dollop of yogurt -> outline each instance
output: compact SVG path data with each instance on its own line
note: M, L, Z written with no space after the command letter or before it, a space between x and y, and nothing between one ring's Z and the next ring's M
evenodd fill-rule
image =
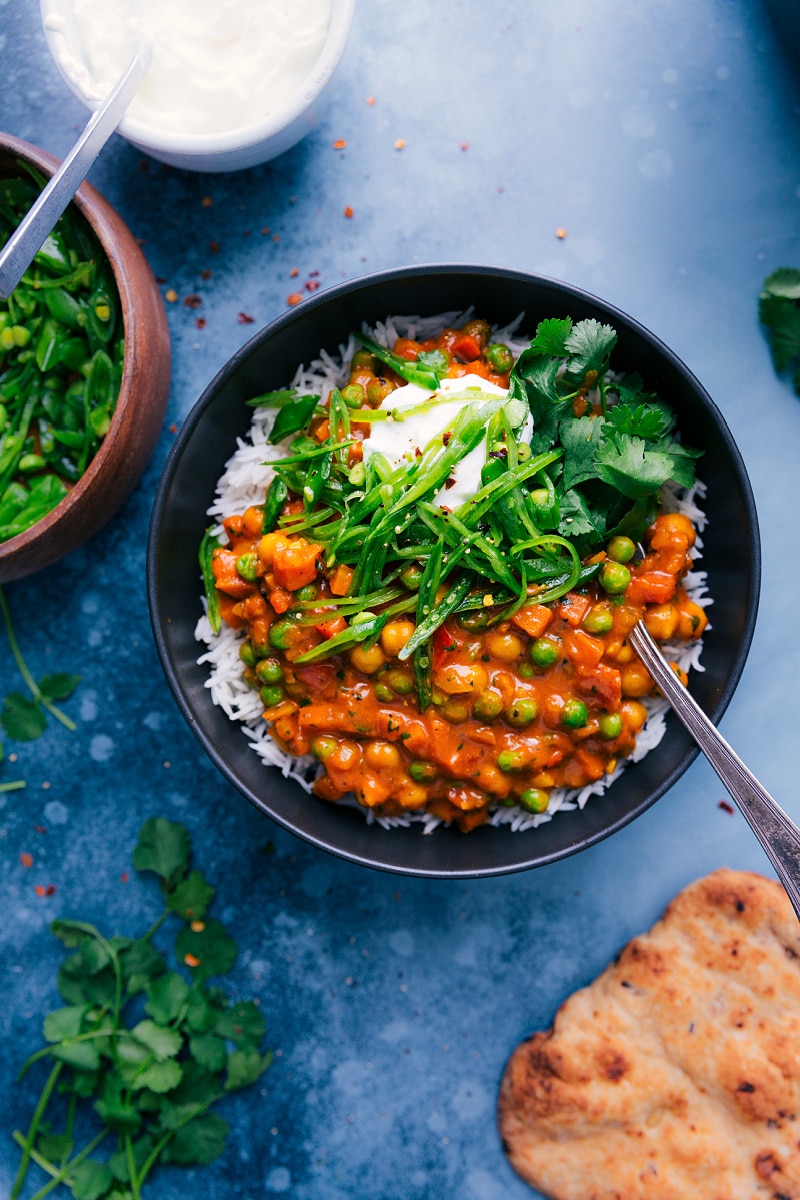
M266 118L292 97L302 86L323 49L331 18L331 0L134 0L49 0L43 25L54 34L60 67L91 105L104 99L135 53L140 35L152 45L152 63L126 114L164 132L206 135L231 131Z
M411 382L393 391L384 403L385 408L400 412L426 405L424 409L400 420L375 421L363 443L363 454L365 463L373 453L379 452L395 467L405 461L411 463L432 439L448 432L463 406L473 403L482 395L507 396L506 390L477 375L470 374L457 378L444 378L435 392ZM441 489L432 502L452 510L470 500L481 487L481 470L487 459L486 435L483 439L456 464L447 486ZM534 425L529 413L518 437L528 441ZM453 401L439 403L439 397L453 392Z

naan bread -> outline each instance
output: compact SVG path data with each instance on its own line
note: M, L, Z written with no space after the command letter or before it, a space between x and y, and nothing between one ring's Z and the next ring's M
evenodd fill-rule
M650 932L631 940L618 957L590 986L571 995L558 1011L552 1030L536 1033L514 1051L506 1067L499 1094L499 1130L511 1164L522 1177L547 1196L565 1200L800 1200L800 926L782 886L757 874L724 869L699 880L679 893Z

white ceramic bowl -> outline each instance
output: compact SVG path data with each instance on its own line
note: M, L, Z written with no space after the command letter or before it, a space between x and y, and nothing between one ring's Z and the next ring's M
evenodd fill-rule
M127 116L122 119L118 131L128 141L147 154L167 164L184 169L208 172L220 172L246 168L268 161L292 147L317 126L328 99L330 82L344 52L353 16L355 0L332 0L332 12L327 38L317 61L300 88L267 118L224 132L207 134L165 131L154 124ZM48 28L48 17L68 17L71 0L39 0L49 50L66 83L79 100L93 111L98 103L87 98L62 66L62 55L67 54L80 59L80 47L71 40L68 19L58 23L66 26L65 30Z

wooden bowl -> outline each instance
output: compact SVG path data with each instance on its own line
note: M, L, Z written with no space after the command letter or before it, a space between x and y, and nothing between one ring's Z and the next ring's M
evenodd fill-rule
M112 268L120 300L124 331L125 349L122 381L112 425L81 479L51 512L23 533L0 544L0 584L26 576L61 559L91 537L113 516L136 485L152 454L161 431L169 391L170 375L170 341L162 299L149 265L129 229L117 213L90 184L83 183L73 201L96 235ZM0 133L0 176L20 175L19 159L49 176L59 166L58 160L41 149L12 136Z

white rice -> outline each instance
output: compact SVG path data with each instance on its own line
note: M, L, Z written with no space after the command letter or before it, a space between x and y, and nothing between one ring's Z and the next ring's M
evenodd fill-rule
M246 684L238 651L244 636L223 623L220 633L215 636L205 615L197 623L194 637L208 648L197 660L210 668L206 684L212 699L231 720L241 724L243 734L266 766L277 767L285 777L293 779L308 792L322 769L313 756L297 757L280 750L262 717L263 707L258 691ZM263 502L264 494L274 474L270 461L285 456L287 443L272 445L266 440L274 420L274 411L256 407L247 439L237 439L237 448L227 462L208 515L220 523L215 532L222 532L221 519ZM663 738L668 702L658 697L644 699L649 718L637 737L635 751L610 774L579 790L553 789L546 812L534 815L517 806L493 808L488 823L522 833L551 820L555 813L583 809L591 797L602 793L619 777L627 762L640 760ZM345 387L349 377L348 363L361 345L352 335L334 359L324 351L306 367L301 364L289 386L301 393L318 393L325 401L334 387ZM459 327L472 318L474 309L429 317L394 317L363 331L390 349L399 337L421 340L437 335L444 327ZM705 495L705 486L698 481L689 493L668 485L662 489L662 510L683 512L691 519L698 534L693 556L702 557L702 532L707 521L699 502ZM701 671L702 640L688 643L679 640L662 644L666 655L684 669ZM375 822L387 829L422 822L424 834L431 832L442 822L432 814L410 813L395 817L381 816L364 809L367 822ZM509 326L493 329L493 339L507 344L516 358L529 344L529 339L516 336L525 314L521 314ZM704 607L712 602L706 593L706 572L696 570L688 573L683 583L692 600Z

